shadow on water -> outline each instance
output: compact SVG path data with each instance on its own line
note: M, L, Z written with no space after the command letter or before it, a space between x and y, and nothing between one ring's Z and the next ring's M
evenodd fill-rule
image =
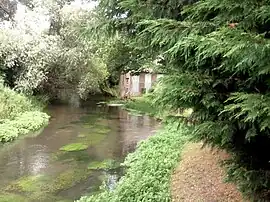
M7 145L2 146L0 150L0 202L7 201L39 201L43 202L60 201L73 201L81 196L95 193L104 180L107 182L108 188L113 189L116 183L121 176L123 172L119 166L127 154L133 151L138 141L145 139L154 133L158 125L155 120L147 116L132 116L127 112L116 107L99 107L94 104L78 107L74 107L63 105L57 105L49 106L47 110L52 117L49 125L38 135L31 135Z

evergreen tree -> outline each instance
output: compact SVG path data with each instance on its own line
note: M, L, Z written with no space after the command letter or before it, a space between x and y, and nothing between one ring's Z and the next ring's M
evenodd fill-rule
M260 1L252 0L241 1L237 0L204 0L196 2L189 1L163 0L152 1L148 0L101 0L101 5L117 28L126 28L136 34L136 46L140 46L145 50L145 54L154 52L163 55L164 61L163 69L168 74L155 90L156 102L162 105L174 108L193 108L194 112L188 119L195 124L194 138L216 147L225 149L231 153L232 157L228 164L228 175L230 180L238 184L240 189L246 194L252 196L255 201L270 201L270 74L270 61L268 57L270 53L270 0L264 0Z

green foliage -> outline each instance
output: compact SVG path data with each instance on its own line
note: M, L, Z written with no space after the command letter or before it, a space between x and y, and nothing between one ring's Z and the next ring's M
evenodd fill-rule
M20 94L4 86L0 85L0 142L7 142L11 141L15 139L19 136L32 132L36 131L48 123L49 119L48 115L38 110L42 110L42 106L37 99L29 98L22 94Z
M46 114L42 112L38 111L33 111L31 112L26 112L19 115L12 120L6 119L2 120L2 122L0 125L0 141L3 142L8 142L13 140L17 138L18 136L27 134L27 133L36 131L47 124L49 120L49 116Z
M100 92L100 87L108 77L107 65L97 52L98 45L92 41L83 39L80 35L81 23L85 21L95 23L91 19L94 15L85 9L78 8L65 3L65 1L51 0L46 1L36 1L35 6L31 9L26 8L26 12L20 18L16 18L12 26L7 25L3 25L0 32L0 75L4 77L5 83L18 91L30 94L35 94L39 93L48 95L53 99L61 98L64 91L70 99L70 94L76 94L83 98L87 98L89 93L93 93ZM50 18L50 23L45 20Z
M38 110L36 103L34 104L32 99L27 98L25 95L17 93L14 91L6 87L0 86L0 120L3 119L13 119L19 114L27 111L34 110Z
M128 31L136 34L136 46L145 50L144 56L150 58L149 53L158 53L164 58L160 67L167 75L159 83L154 91L153 101L159 106L174 110L178 108L193 108L193 113L186 120L196 125L194 132L195 139L225 149L231 153L232 158L228 166L229 180L238 184L240 189L248 196L253 196L255 201L270 201L269 183L270 179L269 152L270 139L269 116L269 94L270 90L269 79L269 62L270 45L269 0L259 1L252 0L244 1L219 0L189 1L177 1L172 0L166 1L103 0L101 5L108 18L113 21L117 30L125 33L124 26ZM124 18L114 18L125 13ZM186 2L190 5L183 6Z
M179 125L175 122L170 121L166 127L156 135L140 143L136 151L128 156L125 161L124 164L127 168L125 176L121 178L116 188L111 191L105 190L100 194L88 197L82 197L78 202L116 202L139 201L166 202L170 201L170 178L172 171L178 163L180 154L184 144L189 140L189 129L182 125Z
M157 118L160 114L160 113L159 109L155 106L153 104L150 100L150 98L146 95L142 97L137 97L132 100L127 101L124 105L124 107L125 109L134 113L137 112L137 113L146 114L152 116L156 116Z

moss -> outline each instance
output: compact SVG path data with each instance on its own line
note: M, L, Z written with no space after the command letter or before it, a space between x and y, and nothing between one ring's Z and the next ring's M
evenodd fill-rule
M61 151L65 151L70 152L79 151L86 150L88 147L89 146L83 143L72 143L67 145L66 145L60 148Z
M29 201L26 197L19 195L11 193L7 193L3 192L5 193L0 193L0 202L29 202Z

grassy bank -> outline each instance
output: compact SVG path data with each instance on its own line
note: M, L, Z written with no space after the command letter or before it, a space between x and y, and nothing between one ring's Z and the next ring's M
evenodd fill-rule
M157 106L154 105L151 100L151 95L147 94L146 95L139 97L132 97L132 99L127 100L123 100L115 99L117 100L112 100L108 103L106 104L119 104L123 105L121 107L126 110L135 115L140 114L144 114L155 117L155 118L162 119L165 115L165 114L164 110L162 110Z
M142 201L155 202L167 202L171 200L170 189L170 185L171 173L179 161L181 149L189 139L189 132L188 128L171 120L166 123L164 128L154 136L151 137L147 140L140 143L136 151L128 156L123 164L127 167L125 176L121 178L117 186L113 191L109 191L104 188L103 192L97 195L87 197L83 197L77 202L121 202L119 201L128 202Z
M124 163L126 170L126 174L121 179L115 189L111 191L103 187L101 193L96 195L83 197L77 202L134 202L138 201L161 202L167 202L171 201L170 186L171 174L179 161L181 150L186 142L188 142L190 138L190 133L188 128L171 118L164 122L164 127L155 135L146 140L141 142L134 153L128 155ZM134 99L122 102L124 108L132 113L137 113L150 115L159 118L164 117L164 111L159 110L158 107L152 104L150 97L144 96L145 97L132 98ZM117 103L117 101L113 101L112 103Z
M4 86L0 86L0 142L7 142L11 141L15 139L20 135L24 135L32 131L36 131L48 123L49 117L46 113L41 112L42 108L42 104L36 100L29 98L22 94L20 94Z

